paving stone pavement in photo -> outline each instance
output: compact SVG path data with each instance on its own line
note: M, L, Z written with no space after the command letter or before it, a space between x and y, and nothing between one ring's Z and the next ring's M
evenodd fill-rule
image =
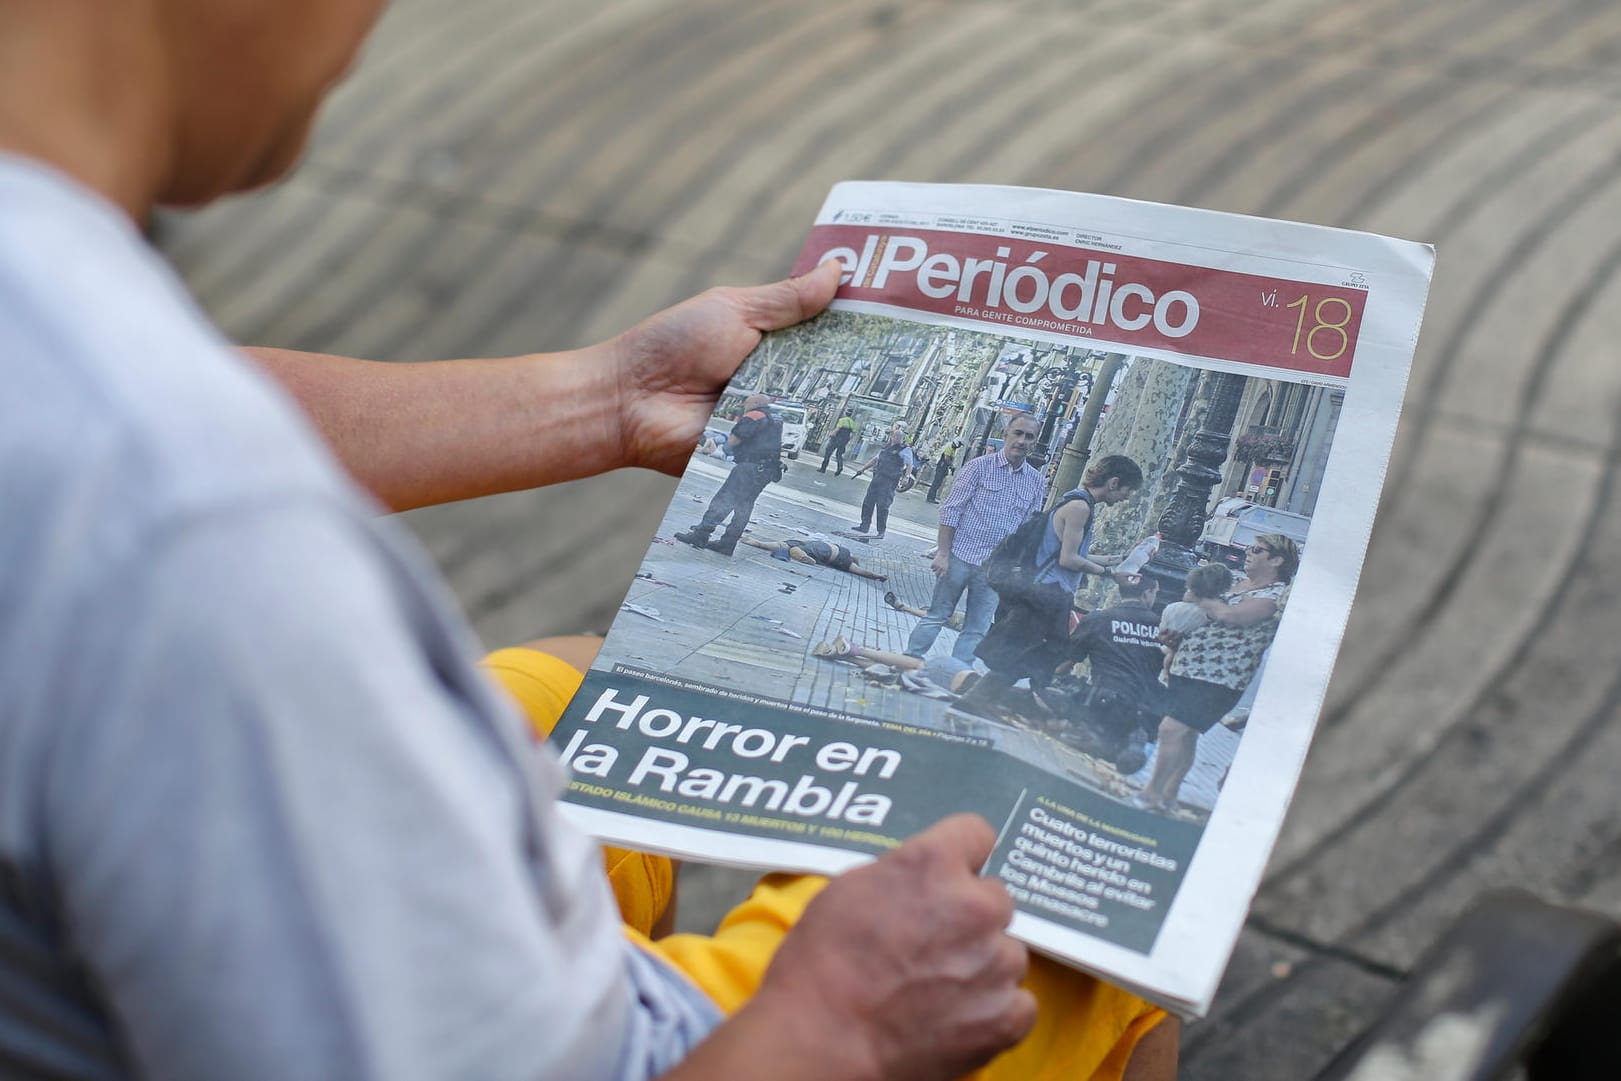
M1071 188L1376 231L1438 245L1438 268L1381 511L1329 700L1298 797L1211 1017L1184 1029L1184 1078L1290 1081L1311 1076L1375 1017L1417 955L1478 891L1508 883L1621 916L1621 818L1616 813L1621 701L1621 502L1616 489L1621 278L1621 6L1594 0L1364 0L910 0L798 4L703 0L396 0L357 71L326 112L306 168L276 190L157 223L162 244L217 320L239 341L404 360L564 348L605 337L651 311L715 283L762 281L784 273L829 185L842 178L974 181ZM668 477L631 473L406 515L490 645L606 625L617 611L675 484ZM702 921L734 881L721 874L683 882L688 919ZM885 622L869 583L851 580L852 619Z

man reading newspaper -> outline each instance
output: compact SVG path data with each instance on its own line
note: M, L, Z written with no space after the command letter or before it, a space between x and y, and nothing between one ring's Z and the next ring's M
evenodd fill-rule
M1034 964L1004 931L1012 909L1001 884L976 876L992 842L984 822L954 817L842 879L773 878L712 937L648 938L668 899L668 862L612 852L608 870L630 928L619 928L597 850L556 814L562 770L520 735L511 705L473 665L470 636L422 560L351 482L397 509L633 465L678 470L721 383L761 334L820 311L836 288L831 267L772 287L707 293L597 347L558 356L400 366L259 351L257 367L219 338L135 230L157 201L196 204L276 179L296 159L316 104L349 64L379 5L375 0L0 0L0 450L6 465L8 526L0 542L0 1032L0 1073L19 1078L344 1078L949 1078L988 1061L994 1077L1169 1077L1161 1011L1054 965ZM567 659L519 649L491 661L544 729L577 676Z

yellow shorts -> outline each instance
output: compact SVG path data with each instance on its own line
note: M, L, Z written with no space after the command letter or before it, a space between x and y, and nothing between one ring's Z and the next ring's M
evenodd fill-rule
M674 867L668 858L606 847L605 865L629 935L685 973L727 1013L740 1007L758 986L776 948L826 880L809 875L770 875L762 879L747 900L729 912L713 935L676 934L653 941L647 937L673 895ZM1119 1081L1136 1043L1167 1016L1164 1011L1118 988L1034 954L1025 983L1039 1003L1037 1026L1023 1041L972 1076L983 1081ZM528 648L498 650L485 659L485 666L518 701L539 738L547 737L582 680L580 672L557 658Z

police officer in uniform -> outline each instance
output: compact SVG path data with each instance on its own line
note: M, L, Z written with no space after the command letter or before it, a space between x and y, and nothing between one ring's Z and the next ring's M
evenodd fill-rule
M931 504L939 502L939 494L947 477L955 468L955 454L961 446L961 440L954 440L943 449L936 464L931 484L926 497L926 501Z
M831 458L836 460L836 476L842 476L845 451L854 433L855 423L851 414L847 412L836 422L834 430L828 440L819 472L824 474Z
M1156 731L1162 691L1158 678L1164 655L1158 639L1157 584L1149 575L1135 575L1116 579L1122 597L1118 605L1087 613L1069 638L1067 655L1071 660L1090 659L1091 685L1067 701L1057 687L1036 694L1037 699L1059 716L1058 738L1087 753L1112 761L1122 775L1134 773L1146 763L1145 733Z
M851 475L858 476L871 469L872 475L862 507L862 520L853 527L853 532L863 534L868 532L876 513L876 531L873 539L883 539L886 530L889 508L903 479L911 477L915 467L915 458L905 440L904 428L897 426L891 430L887 444Z
M756 499L768 484L781 478L782 421L769 408L770 399L765 394L754 394L744 401L745 412L734 425L728 439L728 447L733 449L734 464L730 474L712 499L700 522L688 531L675 533L675 540L731 557L750 520ZM711 536L729 516L731 520L719 537L711 541Z

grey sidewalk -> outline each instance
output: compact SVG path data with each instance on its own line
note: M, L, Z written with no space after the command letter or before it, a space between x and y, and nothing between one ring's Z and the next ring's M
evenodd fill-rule
M1212 1017L1185 1030L1184 1076L1195 1081L1292 1081L1310 1077L1375 1015L1417 954L1479 890L1506 883L1621 915L1621 829L1614 778L1621 772L1621 490L1621 364L1621 5L1510 0L1018 0L772 3L725 0L396 0L367 56L324 120L308 169L275 191L163 223L166 248L218 321L239 340L404 360L569 347L614 333L647 312L714 283L760 281L785 270L829 184L850 177L998 182L1088 190L1384 232L1438 244L1438 270L1379 521L1326 710L1296 801ZM489 644L604 625L618 607L673 487L666 477L628 474L409 515ZM867 590L852 617L883 621Z

